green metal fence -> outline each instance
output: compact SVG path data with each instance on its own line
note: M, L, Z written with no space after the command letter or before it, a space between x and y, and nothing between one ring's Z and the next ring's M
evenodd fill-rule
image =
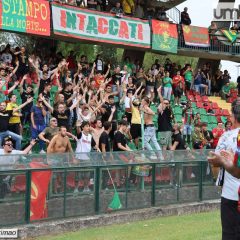
M212 175L212 171L206 160L208 153L207 149L197 151L176 151L172 152L168 151L164 152L164 161L159 160L160 153L145 151L109 153L105 154L97 153L71 155L71 154L52 155L0 156L0 207L1 215L0 226L20 224L33 222L31 219L31 207L32 182L32 177L35 172L40 173L44 171L51 171L52 175L48 188L46 207L47 216L39 220L55 219L71 217L92 215L106 213L114 194L114 185L119 195L122 205L122 210L142 208L188 202L193 202L220 198L220 189L215 186ZM29 164L32 162L41 163L45 165L43 168L31 168ZM40 181L45 181L40 177ZM87 185L89 189L83 186Z

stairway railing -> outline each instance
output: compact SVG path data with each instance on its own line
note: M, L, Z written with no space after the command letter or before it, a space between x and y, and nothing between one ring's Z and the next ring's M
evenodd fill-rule
M168 17L170 21L172 21L177 24L179 24L181 20L181 13L179 9L175 7L172 8L166 11Z

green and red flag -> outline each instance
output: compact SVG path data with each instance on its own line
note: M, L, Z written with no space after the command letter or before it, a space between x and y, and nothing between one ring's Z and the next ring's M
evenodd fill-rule
M171 24L167 22L155 20L152 20L152 49L155 50L167 52L172 53L177 53L178 40L177 25L175 24Z
M224 35L225 36L226 36L228 40L232 43L236 41L238 36L238 35L236 31L228 30L221 30Z
M46 202L46 198L51 177L52 173L49 169L45 171L33 171L31 177L31 193L30 214L30 220L38 220L44 218L46 218L48 214L47 211ZM43 168L48 167L48 166L41 163L33 162L29 164L31 168Z
M210 41L209 37L208 28L194 26L182 25L183 32L185 44L189 46L210 47Z
M50 11L49 2L45 0L16 0L18 1L7 0L1 1L0 2L0 29L5 30L12 31L21 32L39 35L50 36Z

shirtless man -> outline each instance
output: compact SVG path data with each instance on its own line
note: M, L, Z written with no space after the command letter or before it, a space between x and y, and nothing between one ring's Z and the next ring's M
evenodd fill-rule
M61 125L59 134L58 134L52 138L47 149L47 153L65 153L69 152L71 153L73 152L71 144L67 135L67 131L66 127L62 126Z
M153 151L151 144L150 146L150 141L154 146L157 151L161 151L161 148L157 142L156 133L155 127L152 119L155 114L151 109L149 106L150 102L149 98L148 97L144 97L141 104L140 111L142 111L144 114L145 132L144 130L144 148L145 148L150 151ZM159 156L160 160L163 160L162 153Z
M92 132L92 134L93 138L96 143L96 146L99 147L99 139L104 130L103 126L102 128L102 123L101 119L97 119L96 122L96 126L95 128L91 128Z
M67 156L61 153L72 153L73 151L71 145L71 144L67 135L67 131L66 127L61 126L60 129L59 133L53 137L48 146L47 150L47 154L57 153L57 156L54 155L50 156L48 160L50 164L60 164L58 163L62 164L64 162L60 160L64 160ZM61 173L57 173L55 176L54 187L54 193L57 193L59 188L60 188L60 191L63 192L63 176Z

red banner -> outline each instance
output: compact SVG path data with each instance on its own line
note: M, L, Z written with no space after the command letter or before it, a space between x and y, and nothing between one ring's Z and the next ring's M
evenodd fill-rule
M191 46L208 47L210 46L210 42L209 37L208 28L193 26L182 25L183 32L184 36L185 44Z
M37 220L48 217L47 216L46 197L48 192L48 188L52 173L51 171L34 171L33 173L32 171L31 188L31 199L30 216L30 220ZM33 162L29 164L31 168L44 168L48 166L41 163Z

